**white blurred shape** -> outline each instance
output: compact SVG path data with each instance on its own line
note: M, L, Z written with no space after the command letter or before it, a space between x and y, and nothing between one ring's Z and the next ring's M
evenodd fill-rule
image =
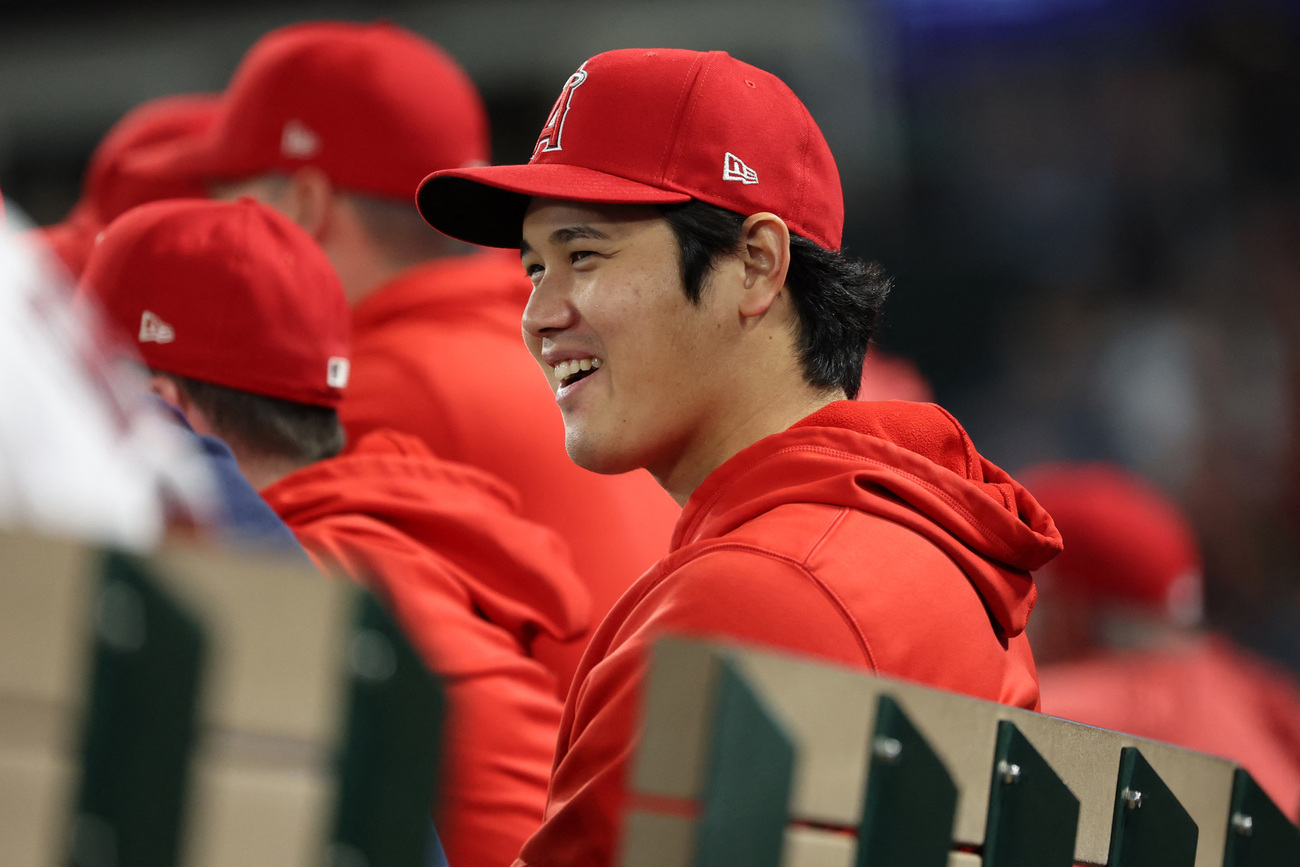
M0 524L146 552L159 543L173 520L205 526L217 515L215 483L189 433L165 418L144 387L143 373L120 361L92 310L70 306L72 288L55 258L26 231L30 226L10 201L4 206L7 225L0 233Z

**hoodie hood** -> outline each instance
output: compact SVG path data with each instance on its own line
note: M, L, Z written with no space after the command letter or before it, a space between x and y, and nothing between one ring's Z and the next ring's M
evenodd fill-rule
M564 642L580 635L588 628L588 593L573 568L566 544L549 529L518 516L518 494L496 477L472 467L438 459L416 438L390 430L378 430L361 437L348 453L300 469L263 490L262 495L309 550L354 572L398 572L411 557L431 554L453 568L441 570L454 576L471 604L490 621L509 631L526 647L540 631Z
M1061 537L1048 513L1008 474L978 454L966 432L952 416L937 405L897 401L869 402L836 401L785 430L742 450L714 471L688 500L673 537L672 549L725 534L784 503L814 503L852 508L896 521L928 537L963 569L1004 634L1014 637L1023 631L1037 594L1030 574L1061 551Z

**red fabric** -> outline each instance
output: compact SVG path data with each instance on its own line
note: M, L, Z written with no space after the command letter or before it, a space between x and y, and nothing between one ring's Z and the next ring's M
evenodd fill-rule
M351 453L297 471L264 490L262 495L324 567L336 565L373 588L388 604L426 662L442 677L449 701L441 798L435 821L449 861L459 867L494 867L508 863L540 821L560 712L553 675L528 654L533 636L572 637L586 626L586 594L568 564L562 543L548 530L517 516L515 495L499 481L476 469L435 459L417 439L384 430L362 438Z
M1040 673L1043 711L1053 715L1225 757L1243 766L1293 822L1300 818L1300 684L1294 676L1219 637L1209 636L1165 649L1107 653L1076 662L1044 667Z
M565 453L563 423L545 376L522 343L520 320L531 287L514 255L491 251L416 267L366 298L353 312L353 376L339 412L351 438L378 427L392 427L419 436L438 456L483 468L509 483L521 495L521 514L556 531L566 541L592 598L592 623L597 623L625 590L666 550L679 509L645 471L619 476L602 476L574 466ZM535 648L537 657L550 665L566 690L586 641L562 645L543 637Z
M604 865L612 863L625 795L622 781L633 742L643 667L648 648L657 636L674 631L777 647L1030 709L1039 704L1034 665L1023 629L1036 595L1030 573L1060 551L1060 538L1048 517L1017 483L978 455L953 418L934 405L899 402L872 403L843 401L742 451L712 473L687 502L669 553L626 594L595 633L566 704L544 825L523 849L518 865Z

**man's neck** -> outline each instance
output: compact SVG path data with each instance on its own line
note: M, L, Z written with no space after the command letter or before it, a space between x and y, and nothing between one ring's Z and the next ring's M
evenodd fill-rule
M653 467L650 471L658 482L681 507L712 472L732 457L765 437L785 430L797 422L834 401L846 398L842 390L824 390L807 387L786 400L775 404L755 400L748 404L748 411L716 436L695 445L688 454L668 468L657 472Z
M240 470L252 487L260 492L303 466L296 462L285 458L265 457L250 458L233 449Z

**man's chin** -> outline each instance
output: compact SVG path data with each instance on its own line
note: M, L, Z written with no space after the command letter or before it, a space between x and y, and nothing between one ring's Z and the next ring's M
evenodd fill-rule
M593 438L571 430L566 430L566 451L571 461L582 468L596 473L613 475L625 473L640 468L640 464L627 455Z

